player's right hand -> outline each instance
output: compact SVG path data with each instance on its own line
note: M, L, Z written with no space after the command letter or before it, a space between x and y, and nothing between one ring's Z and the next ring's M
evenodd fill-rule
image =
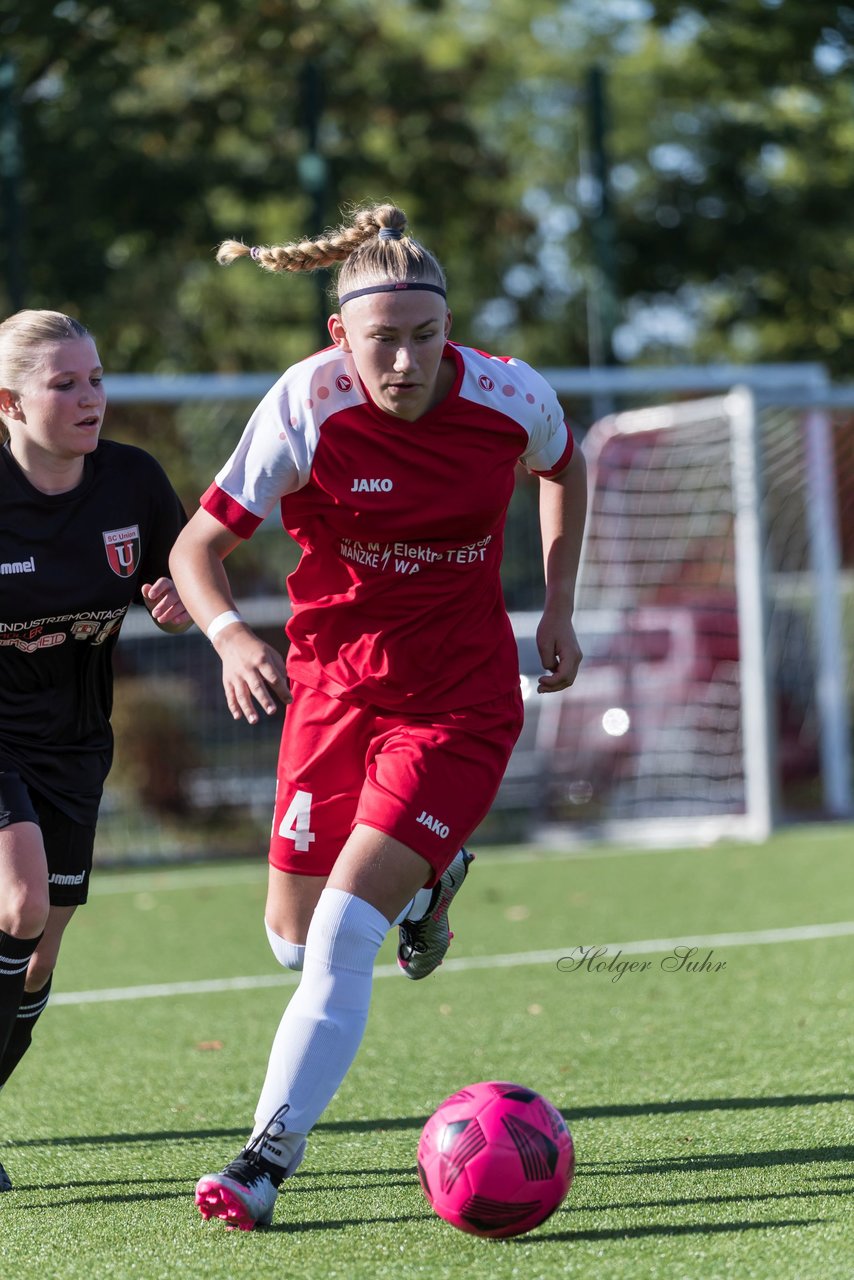
M213 643L223 663L222 675L227 704L234 719L245 718L251 725L258 721L257 705L268 715L274 715L279 704L286 705L292 701L285 670L284 660L277 651L265 643L243 622L227 626L215 638Z

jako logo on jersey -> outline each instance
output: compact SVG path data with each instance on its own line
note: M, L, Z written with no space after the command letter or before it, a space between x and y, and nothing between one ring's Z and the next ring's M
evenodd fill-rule
M113 572L122 577L130 577L138 566L140 550L140 537L138 525L133 525L126 528L103 532L103 536L108 563Z
M353 383L352 379L347 375L341 375L336 378L336 385L339 390L340 391L345 393L352 389Z
M488 375L481 375L478 380L482 390L491 392L496 387L494 382Z
M392 480L387 478L354 478L351 492L388 492L392 490L393 486Z
M416 821L444 839L448 837L449 833L449 827L438 819L429 814L425 811L422 812Z
M34 555L23 561L5 562L0 562L0 574L6 575L35 572Z

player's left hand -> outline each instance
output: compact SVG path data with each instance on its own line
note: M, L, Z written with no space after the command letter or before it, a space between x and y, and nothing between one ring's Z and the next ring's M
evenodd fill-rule
M183 604L172 580L167 577L160 577L152 584L144 584L141 588L141 593L152 618L158 626L171 632L179 632L187 629L192 623L192 619Z
M545 613L537 632L538 653L547 673L538 679L537 693L557 692L567 689L574 683L583 655L571 620L552 621Z

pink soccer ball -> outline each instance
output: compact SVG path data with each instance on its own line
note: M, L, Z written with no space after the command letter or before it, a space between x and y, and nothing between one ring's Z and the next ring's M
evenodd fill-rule
M423 1127L416 1160L422 1189L435 1212L455 1227L483 1237L506 1237L525 1233L545 1221L566 1198L574 1173L574 1145L569 1129L557 1109L539 1093L515 1083L492 1081L469 1085L444 1100Z

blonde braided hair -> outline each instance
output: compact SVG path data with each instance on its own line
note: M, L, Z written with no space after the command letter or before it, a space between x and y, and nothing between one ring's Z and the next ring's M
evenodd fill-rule
M406 233L407 222L406 213L391 203L355 208L348 221L336 230L283 245L250 247L239 241L227 240L220 244L216 256L220 265L227 265L241 257L252 257L265 270L273 272L309 272L341 264L337 282L338 297L356 288L385 283L419 282L445 288L445 274L436 258L421 244ZM386 229L397 233L397 237L381 237L380 232Z

